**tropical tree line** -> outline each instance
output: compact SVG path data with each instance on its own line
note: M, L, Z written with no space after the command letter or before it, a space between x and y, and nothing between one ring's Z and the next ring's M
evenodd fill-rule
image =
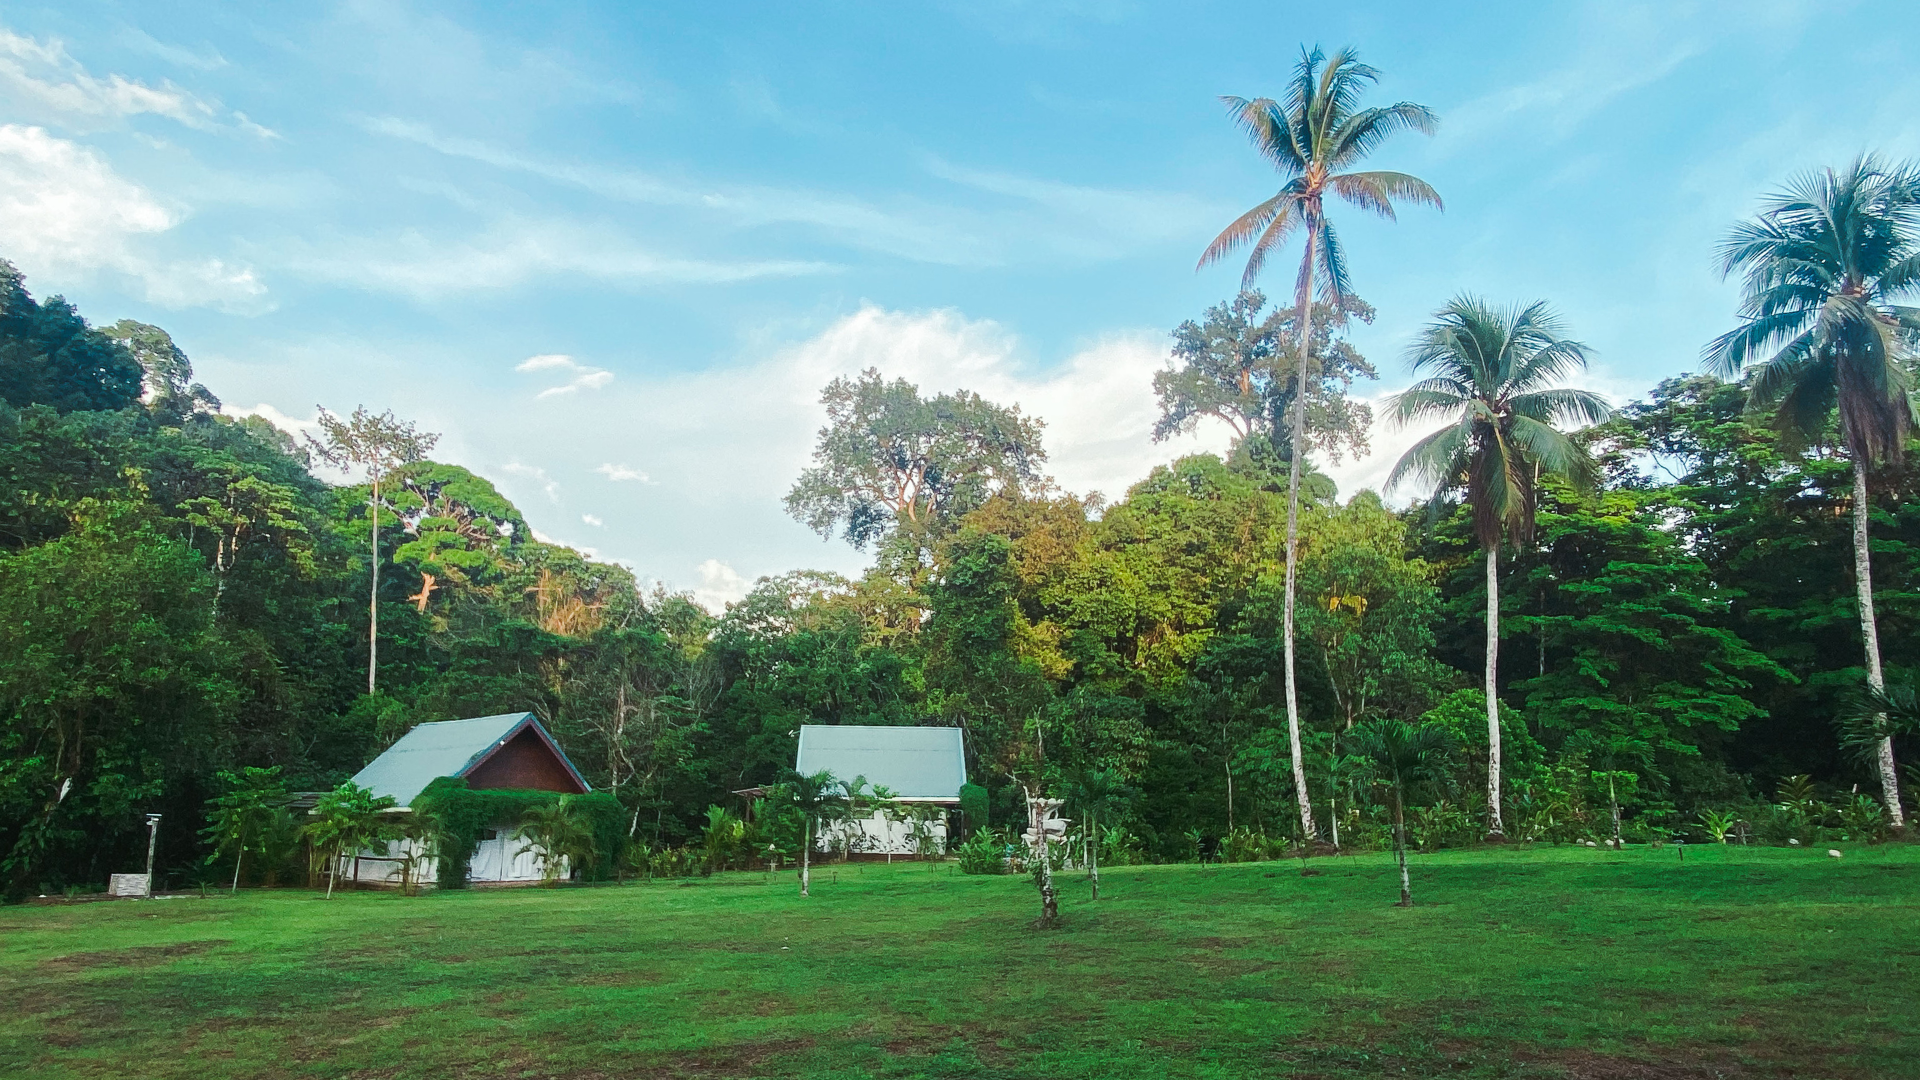
M226 417L166 331L139 323L94 327L58 297L37 301L10 266L0 280L0 875L10 896L93 887L144 857L144 813L163 813L161 865L168 876L241 885L282 879L247 786L261 769L286 791L329 792L417 722L524 709L538 714L594 785L619 800L631 870L679 872L805 859L848 786L809 794L789 772L799 723L960 725L980 798L962 860L1003 867L1030 792L1064 799L1077 824L1062 857L1086 865L1481 842L1774 841L1892 836L1912 804L1915 482L1907 463L1920 185L1913 168L1869 158L1793 181L1730 234L1719 256L1746 298L1701 362L1619 408L1571 385L1591 352L1545 302L1460 295L1439 305L1402 359L1415 381L1379 411L1421 437L1393 470L1406 510L1365 491L1343 497L1314 463L1367 452L1374 412L1353 388L1378 374L1348 332L1371 317L1330 216L1334 202L1383 215L1440 198L1415 177L1361 167L1394 133L1435 129L1420 105L1365 106L1374 73L1348 54L1305 52L1280 97L1228 101L1232 116L1281 175L1281 190L1222 232L1202 261L1249 251L1243 291L1174 329L1156 436L1226 424L1233 448L1160 466L1115 499L1062 491L1046 477L1045 426L1013 404L921 389L872 370L825 387L827 423L786 504L800 522L874 554L859 578L803 570L767 578L721 613L533 536L522 514L484 478L431 457L436 436L387 413L323 414L321 438L300 444L258 419ZM1304 249L1287 302L1270 309L1257 280L1296 238ZM760 808L731 793L786 781ZM359 474L342 486L315 477L321 461Z

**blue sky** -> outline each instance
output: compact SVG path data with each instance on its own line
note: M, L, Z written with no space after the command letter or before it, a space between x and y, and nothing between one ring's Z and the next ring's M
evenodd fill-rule
M786 519L778 499L804 464L826 379L871 365L939 390L963 385L1045 418L1054 474L1069 488L1118 494L1160 460L1221 444L1221 431L1154 446L1150 381L1170 328L1236 289L1236 266L1194 272L1195 257L1222 224L1272 191L1272 176L1222 115L1217 94L1275 94L1301 42L1354 46L1384 74L1376 99L1421 101L1441 114L1439 135L1390 141L1375 160L1428 178L1448 203L1389 223L1343 215L1357 288L1380 312L1355 338L1384 374L1373 395L1404 383L1401 348L1426 314L1455 291L1555 303L1598 357L1588 384L1622 400L1694 364L1701 343L1728 325L1736 295L1712 270L1712 242L1785 177L1868 150L1920 156L1920 7L1869 3L1345 5L1075 2L664 5L122 4L67 2L0 8L0 253L23 268L36 295L64 293L97 322L130 316L169 327L226 406L298 426L320 406L390 408L444 434L441 454L495 478L541 531L719 603L761 575L801 566L857 571L863 557ZM1377 480L1406 435L1380 432L1374 458L1333 470L1348 490Z

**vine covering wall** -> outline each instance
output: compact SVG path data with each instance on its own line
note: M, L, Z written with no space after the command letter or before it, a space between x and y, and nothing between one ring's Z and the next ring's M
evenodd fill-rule
M430 783L414 801L414 812L428 820L440 835L437 873L439 888L466 888L470 863L484 832L497 827L515 828L530 808L548 805L568 796L559 792L512 789L471 789L464 778L441 777ZM604 791L571 796L572 804L589 820L599 854L594 864L579 868L578 876L585 881L612 880L625 844L625 814L615 797Z

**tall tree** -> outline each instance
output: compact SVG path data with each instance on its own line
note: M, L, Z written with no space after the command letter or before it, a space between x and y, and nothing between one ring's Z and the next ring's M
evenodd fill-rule
M377 673L378 596L381 562L379 539L382 507L380 489L382 476L402 465L421 460L438 441L438 434L419 431L412 422L397 420L391 410L375 416L361 405L345 420L320 407L317 418L325 441L306 438L311 450L328 463L344 469L361 468L370 479L370 573L368 694L375 693Z
M0 258L0 399L19 407L43 403L61 411L121 409L140 400L143 368L121 343L89 325L67 301L57 295L37 304L25 289L24 276L11 264Z
M1577 486L1590 486L1598 472L1588 453L1554 425L1567 422L1599 423L1611 415L1609 403L1592 392L1550 385L1587 365L1588 347L1563 336L1563 324L1543 301L1498 311L1479 298L1461 295L1443 307L1410 349L1411 368L1418 381L1387 404L1389 418L1401 425L1444 419L1449 425L1421 439L1398 460L1388 480L1389 489L1408 479L1434 490L1435 499L1448 492L1463 492L1472 509L1475 536L1485 554L1486 598L1485 693L1489 732L1487 836L1503 840L1497 683L1499 630L1498 553L1504 539L1526 539L1533 526L1536 487L1543 472L1564 477Z
M1303 49L1285 99L1223 97L1223 101L1260 153L1286 178L1279 192L1233 221L1208 247L1199 261L1202 268L1251 243L1242 288L1251 288L1268 257L1281 249L1296 231L1304 236L1304 250L1295 286L1296 381L1291 424L1293 449L1289 471L1284 643L1285 690L1295 786L1304 835L1316 836L1306 782L1297 703L1293 626L1301 462L1306 446L1306 406L1314 295L1337 309L1351 293L1343 249L1324 211L1327 193L1392 221L1397 201L1441 207L1440 197L1427 183L1403 172L1349 171L1391 135L1405 129L1431 134L1438 119L1429 108L1406 101L1385 107L1358 108L1360 96L1379 74L1344 48L1328 59L1317 48Z
M901 378L889 382L875 369L867 369L856 379L836 378L821 392L829 423L819 431L813 466L801 474L784 501L790 515L829 538L838 529L855 548L897 536L910 542L916 553L928 547L945 526L997 494L1018 492L1043 481L1042 422L964 391L922 399L917 387Z
M1156 442L1195 430L1204 418L1224 422L1234 433L1236 447L1259 435L1279 460L1291 460L1293 435L1288 420L1297 384L1289 376L1286 343L1296 335L1294 308L1280 307L1260 318L1267 298L1255 289L1207 309L1199 323L1189 319L1173 330L1172 365L1153 376L1161 414L1152 431ZM1309 316L1313 328L1310 346L1315 376L1307 387L1305 428L1312 434L1310 448L1327 451L1337 463L1343 454L1365 455L1372 416L1370 407L1348 395L1354 380L1378 378L1374 367L1346 340L1335 333L1350 317L1371 323L1374 309L1350 295L1339 309L1317 302Z
M488 481L459 466L421 460L402 467L389 478L397 482L391 505L414 538L394 551L395 562L413 567L422 577L421 591L411 597L420 612L427 611L434 593L451 585L469 586L503 561L501 547L531 538L531 532L517 509Z
M1732 376L1751 364L1750 404L1774 407L1782 431L1803 440L1819 439L1834 412L1854 472L1853 513L1854 577L1869 690L1881 692L1885 685L1871 579L1869 475L1877 465L1899 463L1917 421L1909 363L1920 328L1920 308L1899 304L1920 289L1920 169L1863 155L1844 169L1804 174L1767 199L1759 216L1736 226L1719 248L1722 273L1744 273L1741 324L1708 344L1704 355L1711 368ZM1892 738L1882 739L1877 762L1885 804L1894 829L1904 828Z
M129 319L123 319L101 332L107 337L121 343L143 370L142 396L154 414L176 422L193 412L218 413L221 403L206 387L194 382L191 361L163 328Z

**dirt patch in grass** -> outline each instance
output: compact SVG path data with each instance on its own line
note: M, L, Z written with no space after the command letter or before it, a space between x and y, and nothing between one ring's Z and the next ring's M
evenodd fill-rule
M136 946L124 949L76 953L47 959L41 962L41 968L50 973L69 973L103 967L126 968L150 967L231 943L229 939L204 939L197 941L162 945Z
M1566 1080L1772 1080L1800 1074L1795 1070L1778 1066L1748 1064L1724 1057L1708 1057L1689 1050L1654 1051L1644 1058L1602 1054L1580 1049L1551 1050L1527 1050L1515 1058L1541 1071L1543 1075L1562 1077Z

